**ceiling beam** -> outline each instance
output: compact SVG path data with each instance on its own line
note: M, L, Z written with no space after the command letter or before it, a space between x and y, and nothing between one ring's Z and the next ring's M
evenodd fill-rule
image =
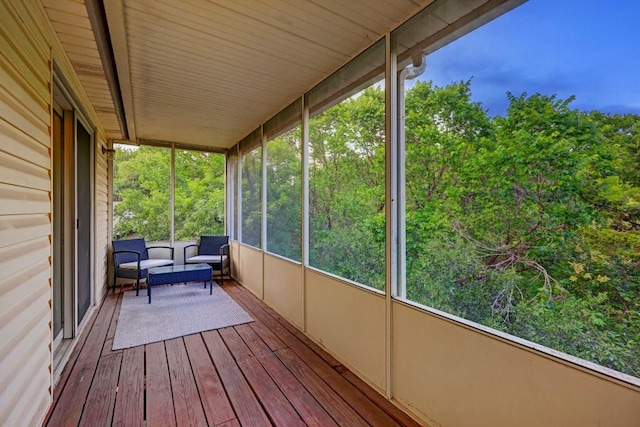
M115 109L115 111L124 139L130 139L121 92L120 84L116 67L104 6L102 0L85 0L85 4L96 42L104 71L110 91Z
M116 67L120 90L120 94L122 99L128 132L129 140L137 140L135 122L133 98L129 62L129 57L123 0L110 0L104 3L104 8L108 25L110 38Z

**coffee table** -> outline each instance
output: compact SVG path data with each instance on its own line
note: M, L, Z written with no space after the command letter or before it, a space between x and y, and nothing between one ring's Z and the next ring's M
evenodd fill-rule
M203 281L205 289L208 281L210 284L210 294L212 294L212 267L207 264L188 264L186 265L176 265L161 267L150 268L148 271L147 286L149 302L151 304L151 295L152 287L157 285L181 283L184 282Z

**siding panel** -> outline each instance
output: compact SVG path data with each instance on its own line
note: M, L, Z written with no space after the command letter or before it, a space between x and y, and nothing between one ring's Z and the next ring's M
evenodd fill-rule
M48 214L36 214L34 215L10 215L0 216L0 248L2 248L38 238L43 237L47 237L50 233L50 222Z
M10 35L5 32L4 26L0 26L0 45L2 48L1 54L3 60L17 68L18 73L33 85L33 89L37 91L44 100L48 96L47 78L47 69L40 67L34 67L21 56L14 43Z
M15 426L38 425L42 422L52 399L51 352L51 259L51 169L50 148L51 94L49 29L36 2L23 0L8 0L0 2L0 176L0 381L0 425Z
M42 168L17 157L7 155L0 157L0 182L25 187L41 190L47 192L50 187L49 169Z
M25 335L20 336L18 332L24 332L26 325L14 325L16 333L9 337L6 337L6 341L0 346L0 353L3 357L3 368L0 374L0 378L3 384L8 384L7 390L17 387L17 383L29 381L29 377L25 378L19 372L24 368L30 368L25 371L37 372L37 366L41 365L31 359L25 359L23 355L36 353L41 358L49 358L43 353L38 351L39 340L48 339L49 331L48 326L43 327L41 326L35 330L30 330L29 334L33 335L35 339L26 339ZM29 307L33 302L47 297L47 294L39 295L28 295L35 300L26 301L25 309L29 309ZM19 399L20 394L14 395L13 393L8 395L9 401ZM37 278L42 279L42 274Z
M21 130L15 127L0 117L0 139L13 142L10 144L4 144L0 146L0 150L6 153L33 163L44 168L50 167L50 161L49 148L38 141L29 136Z
M96 182L95 187L96 191L95 200L96 198L95 219L95 239L96 257L95 274L96 290L95 295L99 301L106 289L107 281L108 252L109 232L108 227L109 209L108 202L109 198L108 177L108 168L109 164L106 157L102 153L100 147L107 145L103 138L98 137L96 140Z
M18 16L13 7L5 2L0 2L0 22L5 29L7 34L13 35L12 38L14 40L16 47L21 53L28 63L33 64L38 64L38 68L42 69L42 64L47 62L49 58L45 50L33 40L33 36L29 31L25 29L26 24L22 19L30 20L26 17ZM32 22L30 27L35 27Z
M45 213L50 215L51 205L49 196L49 192L45 192L31 189L18 187L0 183L0 215L31 214Z
M7 88L0 86L0 116L12 124L37 140L45 142L49 140L49 133L48 122L43 122L38 116L42 112L35 112L31 111L25 106L12 97L11 92L11 87ZM3 80L3 85L6 83Z
M11 93L11 97L23 103L30 112L38 115L38 119L47 124L50 118L48 106L49 102L45 92L44 96L33 88L32 83L18 74L18 70L9 64L3 58L0 62L0 81L7 87Z

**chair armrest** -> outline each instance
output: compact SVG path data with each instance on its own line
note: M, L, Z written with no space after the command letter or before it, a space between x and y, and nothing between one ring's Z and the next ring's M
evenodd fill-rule
M224 244L220 246L220 256L226 255L229 256L229 244Z
M184 262L186 263L187 258L186 254L187 252L187 248L200 246L197 244L188 244L190 245L186 245L183 250L184 258Z
M171 258L171 260L174 260L174 248L169 246L149 246L146 248L148 252L149 249L166 249L170 250Z
M140 258L141 254L139 251L129 250L119 250L113 252L114 260L114 268L118 268L120 264L115 265L115 255L119 253L132 253L136 255L137 256L138 270L140 269Z

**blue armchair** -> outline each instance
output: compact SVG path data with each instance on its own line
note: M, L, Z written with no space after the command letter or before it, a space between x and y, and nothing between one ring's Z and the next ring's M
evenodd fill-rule
M174 264L174 248L167 246L146 246L145 238L135 238L137 239L115 240L112 241L113 249L114 273L113 290L115 290L116 282L116 278L127 278L136 280L136 295L139 295L139 286L141 278L147 280L147 273L149 268L170 265ZM170 254L170 258L149 258L149 249L161 249L168 250Z
M220 285L223 286L224 275L225 269L230 275L230 265L229 236L201 236L198 244L192 244L184 247L184 256L185 264L192 263L205 263L210 265L213 271L220 271ZM193 249L188 250L186 249L197 247L195 255L189 257L187 252L194 253Z

